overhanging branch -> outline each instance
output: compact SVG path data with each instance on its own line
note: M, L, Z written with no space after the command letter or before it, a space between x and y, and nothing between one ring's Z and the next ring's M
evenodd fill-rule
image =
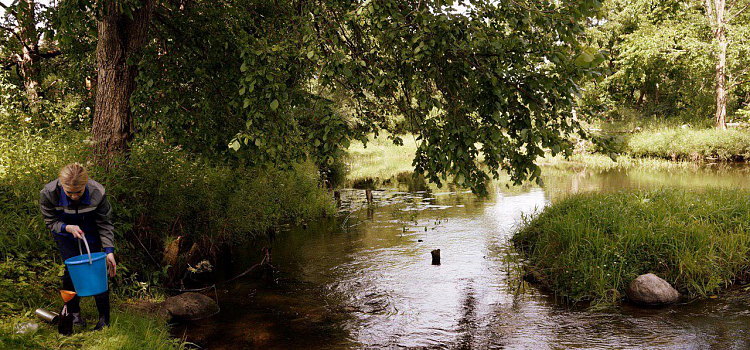
M10 33L19 40L19 41L27 50L31 52L35 52L35 50L31 49L20 36L20 35L13 30L7 27L0 25L0 29L2 29Z

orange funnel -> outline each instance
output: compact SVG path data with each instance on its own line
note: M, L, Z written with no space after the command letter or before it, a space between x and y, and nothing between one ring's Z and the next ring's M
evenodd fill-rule
M64 301L66 303L73 299L74 296L75 298L76 292L64 290L60 290L62 298Z

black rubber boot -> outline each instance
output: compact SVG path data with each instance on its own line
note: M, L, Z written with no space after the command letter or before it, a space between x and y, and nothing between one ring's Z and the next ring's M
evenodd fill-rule
M94 329L96 331L101 330L105 327L107 327L109 326L109 322L102 317L100 317Z
M95 302L99 316L99 320L97 323L95 330L98 330L104 327L109 325L110 321L110 308L109 291L104 292L104 293L94 296Z
M76 325L80 325L85 327L86 323L84 319L81 316L80 312L76 313L71 313L71 315L73 319L73 324Z

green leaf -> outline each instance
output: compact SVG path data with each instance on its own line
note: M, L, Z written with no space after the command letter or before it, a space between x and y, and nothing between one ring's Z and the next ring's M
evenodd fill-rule
M250 104L250 99L248 98L246 98L244 99L243 108L247 108Z
M230 143L229 148L233 149L234 151L238 151L240 147L240 145L239 141L235 139Z
M271 110L275 111L278 108L279 104L278 100L273 100L275 101L272 101L270 105L271 109Z

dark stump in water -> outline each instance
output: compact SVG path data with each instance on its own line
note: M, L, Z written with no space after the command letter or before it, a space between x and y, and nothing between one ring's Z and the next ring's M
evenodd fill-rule
M439 265L441 264L440 259L441 261L440 254L440 249L436 249L431 251L432 259L432 265Z

